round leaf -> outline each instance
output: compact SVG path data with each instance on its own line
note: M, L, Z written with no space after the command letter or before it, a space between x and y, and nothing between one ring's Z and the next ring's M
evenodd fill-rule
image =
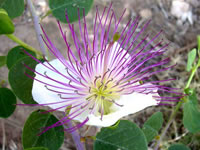
M198 34L197 39L198 51L200 51L200 34L199 36Z
M145 122L143 127L142 129L145 135L148 142L149 142L154 139L157 134L158 136L158 132L162 126L163 122L163 116L161 112L157 112L155 113Z
M21 16L24 10L24 0L3 0L2 4L1 2L0 5L1 7L5 9L8 13L8 14L11 18L15 18L16 17Z
M135 124L129 121L123 120L122 120L116 128L102 128L101 131L97 134L95 143L94 144L94 149L97 150L115 150L119 149L136 150L147 150L147 142L144 134L140 128Z
M34 77L34 73L26 68L24 65L26 65L33 69L34 69L37 63L37 62L33 60L29 57L25 57L17 61L11 68L8 76L10 85L15 94L23 103L28 104L32 104L37 103L33 100L32 95L32 89L33 81L31 78L27 77L26 73L33 77Z
M41 128L49 126L59 121L56 117L49 113L45 114L40 113L44 111L45 110L38 110L33 112L32 112L25 124L24 127L22 135L22 141L24 149L28 148L37 147L45 147L49 149L50 150L58 150L61 146L64 141L64 130L62 126L59 126L51 129L40 135L37 135L40 133L41 129Z
M5 10L0 8L0 34L12 34L14 31L14 26L6 11Z
M200 115L200 110L198 108L198 100L196 94L194 90L192 90L190 95L186 98L188 99L187 102L184 103L183 112L183 121L184 127L188 129L191 133L195 133L200 132L200 119L199 121Z
M175 144L171 145L168 149L169 150L191 150L189 148L182 144Z
M192 68L193 66L193 64L195 60L197 51L195 47L194 49L193 49L188 53L187 66L186 70L189 72Z
M35 53L21 46L17 46L13 48L8 52L7 58L7 62L6 63L9 70L12 66L14 64L20 59L28 56L27 55L27 54L24 53L24 49L25 50L33 56L35 57L36 55Z
M43 147L35 147L26 149L24 150L49 150L47 148Z
M69 21L72 22L77 21L79 19L78 16L78 7L80 11L80 18L84 17L83 16L83 8L85 11L85 15L87 15L87 14L91 8L93 3L93 0L61 0L49 0L49 5L54 16L59 20L66 23L67 22L65 14L66 10L69 18Z
M16 107L16 98L12 91L6 88L0 88L0 117L6 118L10 116L14 111Z

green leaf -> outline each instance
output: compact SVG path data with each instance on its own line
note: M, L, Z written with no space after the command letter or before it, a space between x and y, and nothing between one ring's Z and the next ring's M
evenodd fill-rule
M187 95L187 100L184 104L183 111L183 121L184 127L188 129L191 133L195 133L200 132L200 112L198 108L198 102L196 94L197 93L193 90L191 94L188 97Z
M200 51L200 34L199 36L198 34L197 39L198 51Z
M144 134L140 128L135 124L129 121L123 120L121 120L118 126L118 127L111 129L113 128L102 128L100 132L97 134L95 143L94 144L94 150L115 150L119 149L132 150L147 150L147 142Z
M182 144L174 144L172 145L167 149L170 150L189 150L191 149L186 146Z
M12 34L14 31L14 26L6 11L5 10L0 8L0 35L3 34Z
M78 7L80 11L80 18L84 17L83 16L83 8L85 11L85 15L87 15L92 6L93 2L93 0L61 0L49 0L49 6L52 11L53 15L59 20L65 23L67 23L66 17L65 15L66 10L69 18L70 23L78 20Z
M161 112L157 112L155 113L145 122L143 127L142 129L146 137L147 141L148 142L152 141L155 137L156 136L158 135L158 131L161 129L163 122L163 114Z
M61 146L64 141L64 131L63 126L59 126L51 129L40 135L37 135L41 132L41 128L49 126L59 121L55 116L50 113L41 113L45 111L46 110L39 110L32 112L25 124L24 127L22 135L22 141L24 149L28 148L37 147L45 147L49 149L50 150L58 150Z
M197 52L196 48L192 49L188 54L187 67L186 69L188 72L192 69L194 61L195 61L196 55L196 50Z
M47 148L43 147L35 147L26 149L24 150L49 150Z
M1 8L2 4L7 0L0 0L0 6Z
M6 118L10 116L14 111L16 107L16 98L12 91L6 88L0 88L0 117Z
M7 58L7 62L6 63L9 70L18 60L28 56L28 55L24 53L24 49L25 50L30 54L35 57L36 57L36 54L33 52L21 46L17 46L13 48L8 52Z
M6 56L0 56L0 67L4 66L6 63Z
M0 7L4 9L8 12L8 14L11 18L15 18L22 15L22 14L24 10L24 0L3 0L3 2L0 2Z
M12 89L15 94L23 103L28 104L32 104L37 103L33 100L32 95L32 89L33 81L31 78L27 77L26 73L33 77L35 76L33 72L27 69L24 65L26 65L33 69L34 71L36 64L37 66L37 62L33 60L29 57L25 57L17 61L10 69L8 77L10 85Z

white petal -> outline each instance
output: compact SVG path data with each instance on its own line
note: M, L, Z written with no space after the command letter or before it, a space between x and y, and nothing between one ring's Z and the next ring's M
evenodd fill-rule
M119 104L123 105L123 107L118 106L115 104L114 104L111 106L113 111L112 113L103 116L103 120L99 119L101 118L100 116L90 115L89 116L89 121L85 124L89 125L92 125L105 127L110 126L114 124L121 118L130 114L132 114L144 109L145 108L151 106L157 105L157 101L151 96L153 96L152 94L144 95L145 94L136 93L132 93L134 94L120 96L122 97L119 99L121 100L115 101Z
M33 84L32 93L33 99L39 104L53 103L56 102L63 101L58 94L47 89L44 85L44 84L37 81L38 80L42 81L43 82L57 86L66 88L66 87L60 84L46 78L36 73L35 79L38 79L36 80L34 80ZM44 75L44 71L50 77L58 81L68 83L69 81L69 80L55 72L52 71L43 65L42 64L38 64L35 69L35 71L39 73ZM62 73L66 76L68 75L65 69L65 66L57 59L54 60L49 62L51 65L55 67L58 71ZM60 104L48 105L49 106L54 109L64 105L63 103L58 103ZM48 86L49 88L60 91L64 91L64 90L53 88L50 86ZM46 62L43 63L51 68ZM63 111L66 109L64 108L58 110Z
M109 58L108 62L108 66L115 66L117 65L113 65L112 62L114 58L118 60L120 60L127 51L121 47L120 48L120 44L116 42L115 42L110 50ZM132 57L128 57L131 56L127 53L125 56L126 59L130 59ZM119 53L120 51L120 55Z

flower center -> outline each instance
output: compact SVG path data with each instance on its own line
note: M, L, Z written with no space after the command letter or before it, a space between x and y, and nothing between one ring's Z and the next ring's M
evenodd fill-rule
M111 110L110 108L113 103L115 103L116 100L120 98L120 93L117 87L115 87L116 83L112 80L114 79L106 80L107 79L102 80L101 77L96 77L93 84L92 85L90 91L90 96L86 99L89 100L93 100L98 106L98 112L104 115L108 114L112 111Z

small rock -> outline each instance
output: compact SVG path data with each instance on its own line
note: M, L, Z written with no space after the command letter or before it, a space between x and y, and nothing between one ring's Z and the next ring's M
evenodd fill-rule
M188 3L183 0L173 0L172 3L171 10L171 14L182 21L183 22L187 20L191 23L189 24L193 24L192 15L191 7L189 3Z
M147 9L142 9L139 13L142 18L147 19L151 18L152 16L152 11L150 9L146 8Z

